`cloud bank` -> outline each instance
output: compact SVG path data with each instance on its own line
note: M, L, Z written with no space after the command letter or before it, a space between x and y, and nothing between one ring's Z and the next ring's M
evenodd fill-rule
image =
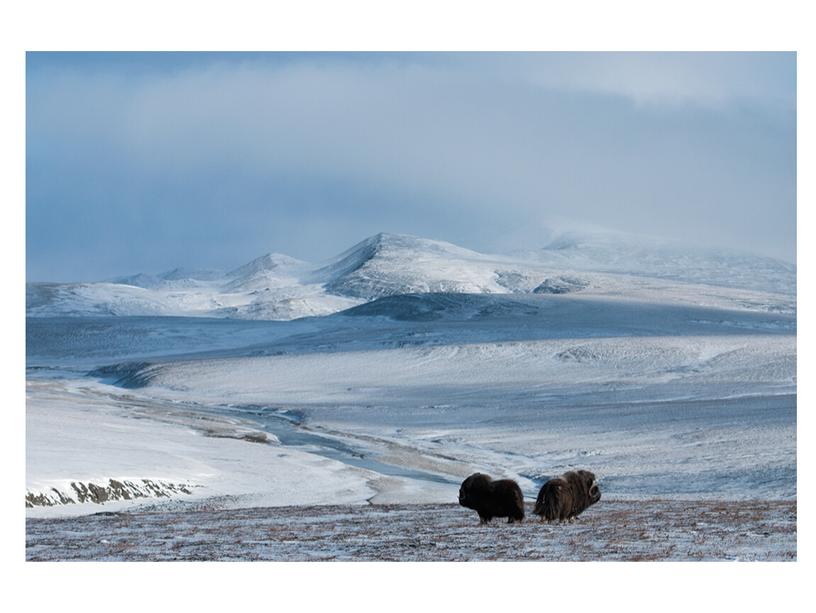
M597 226L703 244L746 249L793 261L795 252L795 57L791 54L490 54L29 54L27 90L27 252L29 280L89 279L142 270L155 271L176 265L228 267L271 250L309 259L325 258L376 231L406 232L451 241L485 251L539 246L551 227Z

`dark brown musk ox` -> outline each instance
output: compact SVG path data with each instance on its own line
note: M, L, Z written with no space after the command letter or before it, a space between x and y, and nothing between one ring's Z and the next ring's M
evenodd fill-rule
M474 473L464 480L459 491L459 504L463 506L477 511L482 525L497 517L508 517L508 523L524 520L524 506L523 497L520 487L515 481L510 479L494 480L488 475L480 473Z
M545 483L539 492L533 512L548 522L557 520L561 522L566 520L571 521L590 506L598 502L602 498L595 476L592 472L584 470L568 471L559 477L552 478Z

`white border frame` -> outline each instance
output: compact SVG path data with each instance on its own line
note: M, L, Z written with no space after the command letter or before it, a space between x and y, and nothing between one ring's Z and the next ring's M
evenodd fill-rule
M5 484L2 501L4 602L25 606L27 610L109 608L118 611L173 608L314 610L319 607L398 610L450 609L556 609L586 597L586 609L685 610L696 604L705 610L799 610L813 572L812 497L808 488L798 488L799 563L720 563L610 563L350 564L246 563L216 564L49 564L24 562L24 511L20 500L24 482L24 355L25 209L25 50L765 50L798 51L798 166L813 169L814 47L807 2L778 0L774 2L602 0L577 2L391 1L357 0L283 3L237 0L231 2L147 0L136 2L34 0L3 4L0 26L3 87L2 112L3 211L2 259L8 292L3 301L3 393L6 424L2 449ZM798 474L809 474L812 463L812 387L805 377L798 391ZM812 366L812 284L805 274L798 281L800 373ZM812 251L808 229L813 229L811 207L798 207L798 268L809 275ZM798 202L813 203L813 176L798 173ZM546 587L562 586L567 597L539 600Z

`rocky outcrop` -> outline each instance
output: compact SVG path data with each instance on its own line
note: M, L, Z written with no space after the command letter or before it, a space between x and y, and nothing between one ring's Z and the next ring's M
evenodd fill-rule
M174 483L153 479L123 480L110 479L105 483L101 485L91 482L74 481L66 488L62 490L55 487L40 491L26 491L26 508L32 508L38 506L50 506L91 502L99 504L117 500L129 500L141 498L158 498L175 496L181 494L187 495L192 494L193 485L182 483Z

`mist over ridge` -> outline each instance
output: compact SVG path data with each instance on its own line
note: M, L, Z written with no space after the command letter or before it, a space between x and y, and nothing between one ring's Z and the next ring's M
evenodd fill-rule
M303 260L325 260L363 238L384 230L440 239L486 254L542 247L549 228L601 227L637 234L654 235L711 248L745 249L793 263L795 258L796 153L795 54L766 53L182 54L88 54L30 53L27 59L27 278L32 281L90 281L138 271L160 271L168 267L234 268L270 250Z

